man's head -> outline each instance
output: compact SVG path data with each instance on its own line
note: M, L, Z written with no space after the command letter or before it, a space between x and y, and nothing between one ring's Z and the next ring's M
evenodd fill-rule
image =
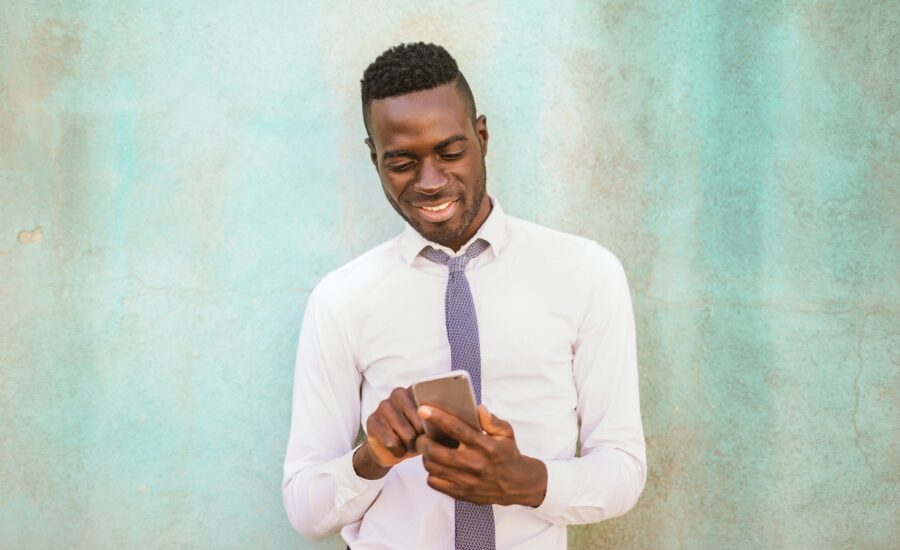
M488 135L485 116L476 116L474 97L454 59L442 47L431 44L416 43L399 45L384 52L366 69L361 83L363 115L368 137L366 141L387 199L399 214L426 238L456 250L476 232L490 212L490 202L485 200L486 176L484 157L487 151Z

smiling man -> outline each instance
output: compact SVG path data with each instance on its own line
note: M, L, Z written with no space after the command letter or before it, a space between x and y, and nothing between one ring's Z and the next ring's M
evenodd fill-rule
M453 58L440 45L402 44L383 53L366 69L362 82L362 103L368 150L388 202L407 223L404 232L325 276L309 298L298 344L290 437L284 465L283 498L292 527L311 539L339 530L352 549L566 548L566 525L597 522L626 513L636 503L646 480L645 446L640 415L634 322L626 276L616 256L593 241L544 228L505 214L496 198L486 193L487 120L477 113L473 94ZM415 408L409 385L452 369L466 370L473 379L482 430L475 430L444 411L429 407ZM445 447L422 433L425 417L461 442L457 448ZM361 444L355 445L360 425L366 433Z

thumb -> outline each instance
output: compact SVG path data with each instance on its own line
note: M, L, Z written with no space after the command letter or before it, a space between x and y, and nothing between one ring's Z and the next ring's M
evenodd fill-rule
M482 404L477 409L479 421L484 432L489 435L499 436L514 439L514 433L511 425L507 422L502 420L490 413L486 406Z

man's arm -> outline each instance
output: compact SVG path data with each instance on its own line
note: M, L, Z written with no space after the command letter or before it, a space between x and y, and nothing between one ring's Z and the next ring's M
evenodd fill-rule
M342 305L335 295L331 280L327 277L314 290L308 301L299 339L296 362L290 435L284 464L283 497L285 511L292 526L307 538L321 538L348 524L359 520L377 496L383 485L383 479L365 480L355 472L353 462L353 443L359 430L361 376L356 367Z
M558 524L580 524L597 522L622 515L634 506L646 482L646 465L645 444L640 413L635 329L631 300L626 276L619 260L607 250L596 245L587 260L599 276L576 341L573 368L578 397L576 406L580 425L581 456L567 460L545 460L548 473L547 492L536 513L548 521Z
M534 512L551 523L562 524L594 523L624 514L634 505L643 488L646 477L645 447L639 405L634 321L626 277L619 261L609 252L598 246L591 250L589 269L598 275L576 343L573 367L578 397L576 406L581 428L582 456L566 460L539 460L519 454L512 427L506 422L491 415L483 405L478 408L484 434L474 430L454 416L430 407L421 407L418 412L461 443L458 449L449 449L425 436L418 437L417 447L422 454L430 487L455 498L483 504L520 505L536 507Z

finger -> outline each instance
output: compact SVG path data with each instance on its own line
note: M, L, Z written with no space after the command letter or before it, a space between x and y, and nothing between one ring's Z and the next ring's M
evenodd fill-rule
M381 405L378 410L379 416L386 422L401 441L407 451L414 452L416 439L419 435L416 430L410 423L405 414L397 408L393 402L389 401Z
M421 436L417 441L417 449L423 456L423 462L439 464L454 470L471 473L477 476L486 466L486 459L474 449L464 448L450 449L426 436Z
M417 438L416 448L419 453L431 460L440 462L449 466L456 466L459 461L457 457L458 449L451 449L432 439L428 435L424 435Z
M424 428L422 420L417 413L417 409L413 395L410 388L404 388L402 392L398 392L397 398L403 413L417 433L418 434L424 433Z
M423 465L428 473L443 479L450 481L456 485L462 487L473 487L479 482L479 478L472 473L464 470L459 470L439 463L429 459L423 459Z
M461 500L462 492L460 488L450 481L433 475L428 475L426 482L427 482L428 486L437 491L457 499Z
M380 416L376 415L372 415L369 420L368 425L368 431L367 435L369 439L374 439L392 455L397 458L401 458L406 455L407 449L405 445L395 433L389 424Z
M426 482L430 487L457 500L471 502L477 504L491 504L491 501L483 496L478 495L478 493L466 489L450 481L434 475L428 475Z
M474 447L483 447L483 443L484 434L468 425L457 417L453 415L435 407L424 405L417 410L420 417L429 421L446 434L466 445Z
M480 423L482 428L488 435L504 437L514 439L514 432L512 426L507 422L502 420L491 413L484 404L478 406L477 410Z
M369 456L374 462L383 467L390 467L404 460L395 456L388 450L376 439L372 438L368 438L364 446Z

